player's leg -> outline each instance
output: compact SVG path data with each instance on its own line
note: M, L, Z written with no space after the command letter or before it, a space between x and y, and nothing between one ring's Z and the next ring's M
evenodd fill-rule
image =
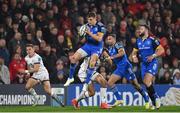
M130 80L130 82L134 87L143 97L145 101L145 108L148 109L149 109L150 105L149 104L149 96L148 95L138 82L136 77L133 71L132 70L132 66L133 65L129 64L127 66L126 73L125 71L124 76L129 82Z
M58 103L63 107L64 107L64 105L62 101L63 100L60 100L56 94L52 92L49 80L44 80L43 83L43 87L46 93L49 95Z
M159 99L159 97L155 91L153 84L153 82L154 78L152 74L148 73L146 73L143 81L146 87L148 94L152 101L153 106L157 106L155 107L158 108L160 107L160 103L158 97Z
M100 92L100 97L101 103L100 108L103 109L107 109L111 108L106 102L106 96L107 92L106 94L107 88L107 84L108 86L107 82L101 74L97 73L97 76L96 74L96 73L95 73L92 78L92 80L93 80L100 84L101 85Z
M81 48L77 50L73 56L70 56L70 69L69 76L65 84L63 85L65 86L69 86L73 81L74 83L74 76L73 78L77 64L78 61L85 56L86 56L86 52L82 49Z
M91 77L93 74L95 70L95 66L97 61L99 57L98 54L94 53L96 54L93 54L91 55L89 65L87 71L87 77L85 83L89 84L90 80L91 82Z
M114 94L116 98L116 102L111 106L113 107L117 106L123 103L123 102L120 96L117 88L115 84L121 77L118 75L114 73L113 73L108 81L108 85L110 89ZM116 68L115 72L118 71Z
M108 86L107 82L101 74L98 74L95 78L95 80L93 81L95 81L99 84L101 85L100 92L101 103L106 103L106 98L107 84ZM93 79L93 78L92 77L92 79Z
M150 108L149 99L149 97L145 90L144 90L138 82L136 78L133 79L129 81L131 82L131 83L134 87L143 97L145 101L145 108L148 109Z
M84 83L83 88L79 96L78 95L75 99L71 100L73 101L71 102L75 109L79 109L80 107L78 103L83 99L93 96L95 93L93 82L91 82L88 86L88 90L87 87Z
M34 103L33 106L37 105L39 97L33 87L39 83L39 81L34 78L29 78L25 86L25 89L32 95L34 99Z
M154 77L158 70L157 62L152 62L147 66L146 71L144 75L145 75L143 81L143 82L145 85L150 98L151 98L152 102L153 105L157 107L155 108L160 108L160 101L159 97L156 92L153 85Z

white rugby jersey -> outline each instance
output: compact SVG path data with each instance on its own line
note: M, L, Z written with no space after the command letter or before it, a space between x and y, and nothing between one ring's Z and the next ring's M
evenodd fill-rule
M27 61L28 69L32 69L34 66L34 64L40 64L40 67L38 72L34 72L34 74L44 74L42 73L47 72L47 70L43 63L43 61L41 57L42 56L40 56L36 53L31 57L30 58L28 54L25 58L26 63Z

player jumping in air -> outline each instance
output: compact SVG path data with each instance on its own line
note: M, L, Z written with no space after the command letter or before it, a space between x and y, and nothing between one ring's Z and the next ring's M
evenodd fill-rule
M107 51L106 49L103 53L107 61L112 65L113 62L116 66L116 67L115 71L112 74L109 80L108 79L108 84L111 89L113 92L116 98L116 102L111 106L117 106L123 103L116 87L115 84L117 81L124 77L131 83L134 87L143 97L145 101L145 108L148 109L149 107L149 99L148 95L143 89L138 82L136 77L132 70L132 66L129 61L125 52L124 48L121 43L117 42L116 41L116 36L115 34L111 34L107 36L106 42L108 46Z
M160 101L158 96L153 86L153 82L154 78L158 71L158 62L157 57L161 55L164 51L163 47L160 45L159 41L154 38L150 36L149 35L149 27L146 25L140 25L139 28L139 35L140 37L136 40L136 44L130 57L133 62L138 62L137 54L139 54L141 65L141 75L143 82L145 85L150 98L151 98L153 106L152 105L151 109L160 108Z
M29 74L33 74L32 75L28 80L25 87L28 92L34 97L34 102L33 106L37 105L38 103L39 97L36 92L36 91L32 88L40 82L42 83L45 91L47 93L57 102L63 107L64 107L64 105L60 99L59 99L57 95L52 92L49 79L49 75L47 70L44 65L41 57L36 53L35 52L34 48L32 44L27 44L26 49L27 54L28 54L25 58L26 63L27 61L28 70L21 70L21 73Z
M87 87L90 81L92 75L95 70L95 66L97 61L98 61L100 55L101 55L103 48L103 38L105 33L105 29L104 25L100 22L97 22L96 18L96 14L94 12L90 12L87 17L88 21L87 25L86 34L85 39L86 37L86 43L80 48L76 51L74 55L70 57L70 62L71 62L70 66L70 70L69 77L64 86L70 86L68 85L74 81L74 80L73 76L75 71L76 65L77 67L77 62L81 59L87 56L88 57L90 57L90 61L89 65L87 69L87 77L85 82Z

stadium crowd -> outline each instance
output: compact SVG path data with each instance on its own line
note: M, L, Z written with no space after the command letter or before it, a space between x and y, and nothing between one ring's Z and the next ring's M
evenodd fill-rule
M159 72L155 79L155 83L162 84L180 84L180 11L180 0L0 0L0 66L0 83L5 84L22 84L26 82L27 77L20 73L19 70L26 68L26 63L24 59L26 52L25 48L26 44L31 43L35 45L36 51L42 57L46 67L48 69L51 83L59 83L64 84L68 76L69 70L69 58L80 45L79 41L78 30L80 26L86 23L86 16L90 10L97 13L97 20L105 24L107 30L107 34L116 34L117 40L122 42L124 45L128 56L132 51L134 43L135 44L138 34L136 29L139 23L145 23L150 27L151 35L159 39L160 42L165 49L165 53L159 59ZM103 61L98 71L107 79L108 79L112 70L111 71ZM140 64L133 64L134 68L132 68L140 81ZM126 79L122 79L119 83L127 83ZM79 81L76 77L75 83L79 83Z

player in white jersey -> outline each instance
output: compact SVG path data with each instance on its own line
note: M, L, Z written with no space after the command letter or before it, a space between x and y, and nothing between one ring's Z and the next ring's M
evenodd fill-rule
M34 103L33 107L34 106L38 104L39 97L33 88L36 85L41 82L43 85L43 87L46 93L47 93L57 102L62 106L64 107L64 105L60 99L59 99L57 95L52 92L49 79L49 75L47 70L44 65L41 57L36 53L35 54L34 48L32 44L27 44L26 49L28 55L25 58L26 63L27 61L27 65L28 69L26 70L21 70L22 73L25 73L30 75L31 73L32 75L28 80L25 87L28 92L32 95L33 95L34 99Z
M81 82L84 83L83 88L79 96L72 100L72 104L76 110L77 109L80 108L78 103L79 101L88 97L94 96L95 92L93 85L93 82L96 82L100 84L102 88L100 90L101 105L100 106L101 109L107 109L111 108L106 102L106 94L107 86L107 82L101 74L95 71L94 71L91 77L91 82L88 86L88 90L85 82L87 78L87 70L90 59L90 57L86 57L83 62L80 66L80 68L78 72L78 76ZM98 62L96 66L95 65L95 70L99 67L99 66Z

